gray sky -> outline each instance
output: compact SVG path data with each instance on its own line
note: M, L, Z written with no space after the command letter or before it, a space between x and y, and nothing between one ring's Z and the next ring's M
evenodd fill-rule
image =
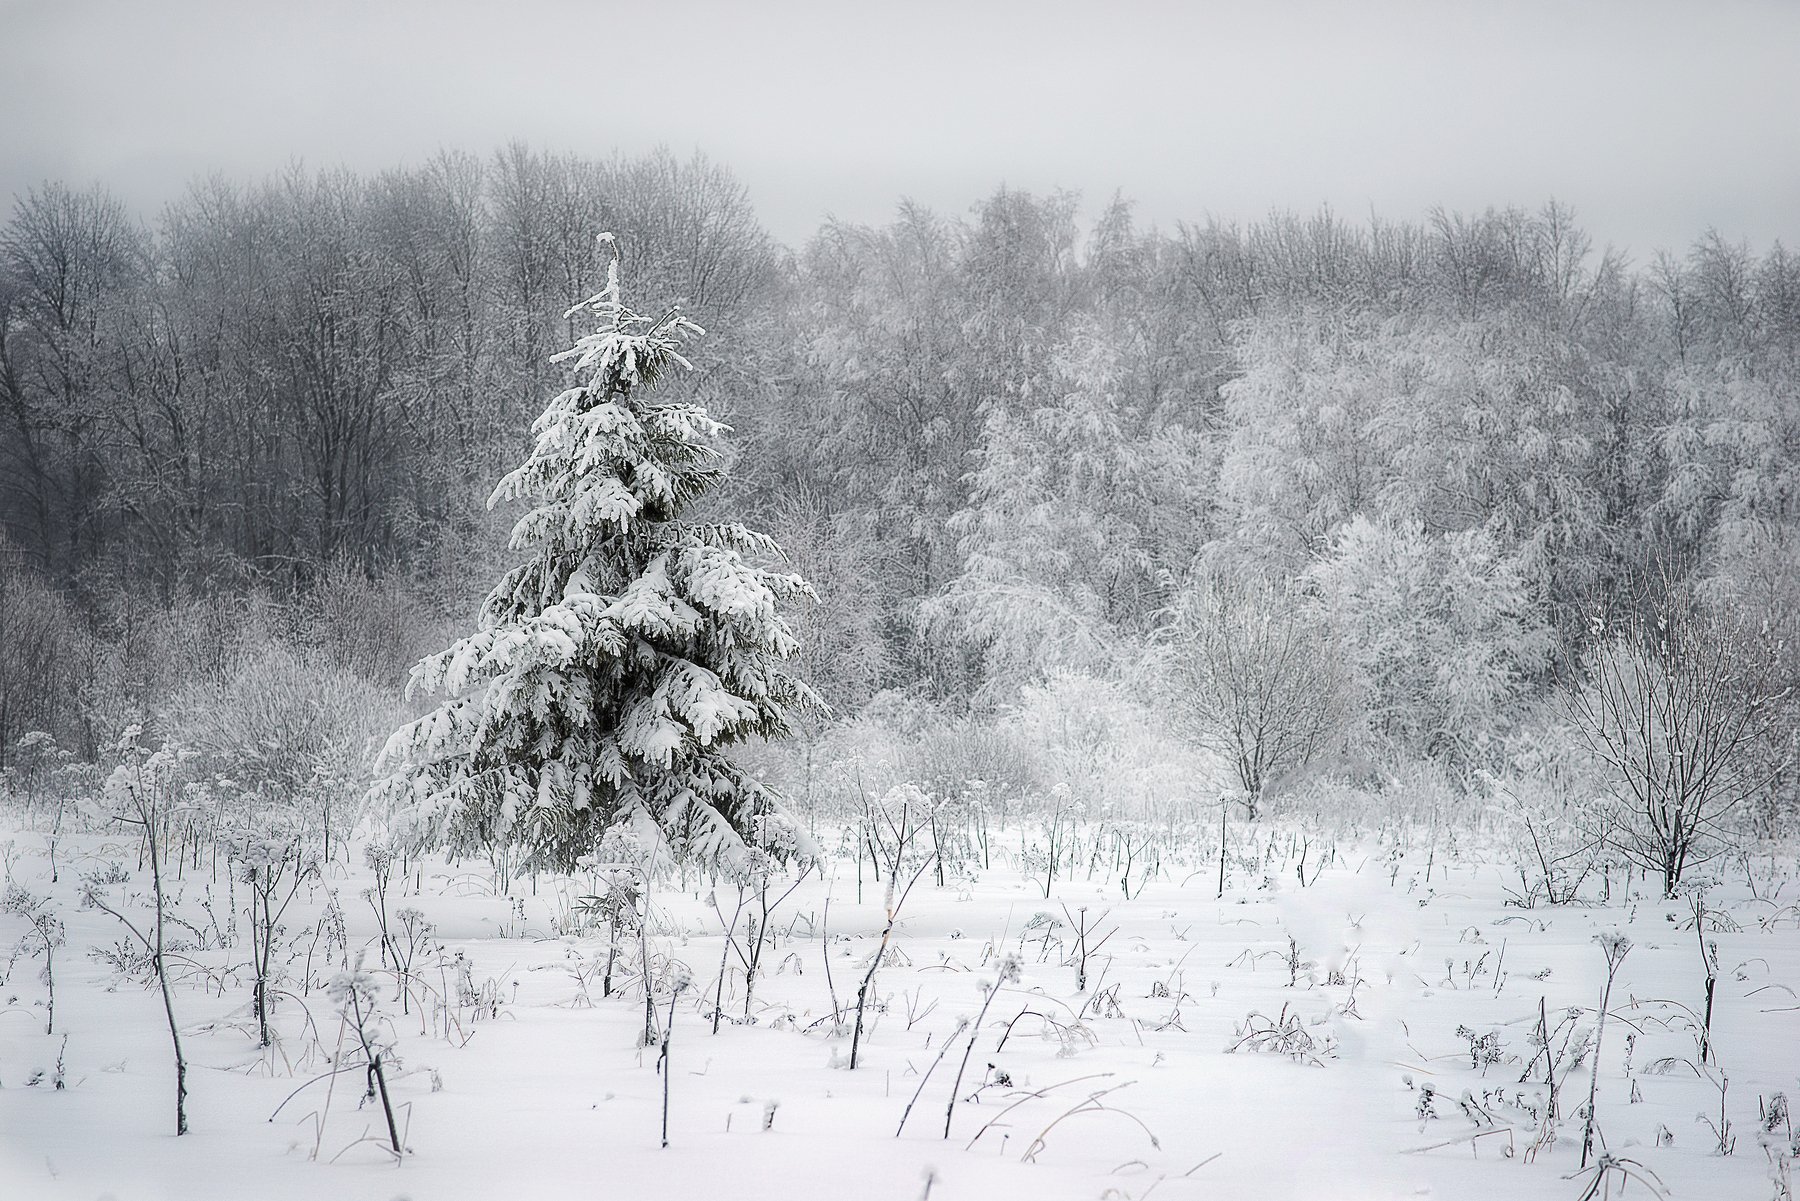
M1657 246L1682 247L1710 225L1761 250L1776 238L1800 244L1800 1L1339 0L1243 3L871 0L855 3L563 0L363 0L0 0L0 202L45 177L106 184L149 214L204 171L259 178L295 160L367 170L423 160L443 145L486 153L512 138L579 153L702 150L736 170L770 230L797 245L827 213L858 222L886 221L902 195L956 213L998 185L1079 190L1090 212L1120 189L1148 222L1259 217L1274 205L1308 212L1327 201L1345 217L1419 218L1434 204L1463 210L1557 199L1572 205L1592 237L1644 255Z

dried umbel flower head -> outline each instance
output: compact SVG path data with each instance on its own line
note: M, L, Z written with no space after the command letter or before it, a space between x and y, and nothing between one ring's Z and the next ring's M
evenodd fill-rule
M374 1010L378 1001L378 984L373 974L363 969L363 955L359 952L352 970L337 972L327 986L327 995L340 1012L356 1011L366 1014Z
M18 884L10 884L0 902L0 912L23 917L30 917L43 902L43 898L36 897Z

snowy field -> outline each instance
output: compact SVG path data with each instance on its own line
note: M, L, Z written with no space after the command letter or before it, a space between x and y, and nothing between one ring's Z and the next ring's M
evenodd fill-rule
M578 901L641 877L610 869L571 879L523 876L498 889L493 866L431 858L392 864L383 898L361 846L343 847L294 890L269 953L271 1047L258 1047L249 890L209 847L168 873L170 993L189 1061L190 1135L174 1138L174 1071L160 993L125 924L81 899L85 877L108 907L149 935L153 892L135 833L91 821L52 831L47 814L13 807L0 841L10 900L0 920L0 1193L9 1198L443 1200L507 1197L1093 1199L1447 1197L1579 1198L1595 1176L1579 1172L1585 1104L1597 1096L1597 1146L1673 1198L1768 1198L1778 1193L1771 1156L1794 1138L1776 1095L1800 1091L1800 875L1792 847L1763 848L1714 872L1697 938L1693 897L1667 901L1642 876L1593 877L1577 905L1519 907L1515 869L1485 854L1479 831L1322 828L1293 818L1231 826L1222 898L1216 823L1166 828L1063 824L1046 899L1049 830L1040 825L988 830L941 882L929 854L903 864L901 884L918 872L869 987L856 1069L849 1069L856 997L881 945L887 893L868 855L827 857L798 884L777 873L762 894L672 870L652 873L646 938L626 913L586 910ZM375 1026L404 1156L391 1155L382 1106L365 1098L366 1060L327 985L359 956L377 987ZM53 1021L43 969L42 915L60 923ZM1701 1059L1706 988L1702 940L1718 947L1709 1055ZM1599 935L1629 939L1599 1031L1607 959ZM646 952L658 1042L642 1049ZM666 1150L660 1037L669 1018ZM1554 1074L1560 1120L1546 1120ZM744 959L758 960L750 997Z

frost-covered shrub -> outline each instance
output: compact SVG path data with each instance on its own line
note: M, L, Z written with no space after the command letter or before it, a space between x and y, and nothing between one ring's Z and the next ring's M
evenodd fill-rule
M58 590L29 570L0 533L0 770L7 767L16 744L29 731L43 731L70 742L80 729L81 692L87 682L84 665L93 640L76 610Z
M246 654L279 638L284 621L280 607L267 594L254 590L244 595L177 599L165 604L148 604L140 597L119 592L99 597L103 615L100 623L106 639L91 698L94 720L110 731L159 711L181 693L198 688L221 687L236 674Z
M1470 801L1461 784L1443 764L1414 761L1398 764L1390 771L1314 777L1278 796L1270 809L1274 816L1304 820L1314 830L1332 838L1384 828L1396 830L1445 829L1452 832L1474 828L1481 816L1480 804Z
M0 782L6 790L30 806L46 801L60 804L91 793L97 782L94 766L81 761L47 732L34 729L14 743L5 772L0 774Z
M328 664L385 688L400 689L412 664L427 648L435 633L421 597L412 594L403 581L392 576L373 579L358 566L341 558L327 567L298 604L296 641Z
M1335 750L1343 741L1349 691L1340 648L1328 622L1304 605L1303 598L1247 573L1241 577L1218 573L1178 592L1159 636L1158 655L1167 708L1186 737L1225 763L1252 819L1266 790Z
M216 758L219 766L245 787L265 787L283 801L308 797L335 805L360 792L376 742L393 718L394 698L356 675L276 642L246 652L222 684L190 688L171 702L161 726L172 738Z
M1601 784L1591 759L1573 730L1551 712L1536 713L1509 741L1504 771L1484 778L1482 788L1500 852L1517 877L1517 888L1508 887L1513 902L1527 908L1543 902L1554 905L1574 902L1584 881L1599 865L1604 849L1604 808L1598 801Z
M1022 750L1035 765L1035 776L1050 784L1063 783L1094 812L1133 818L1163 813L1171 802L1182 807L1200 793L1210 800L1226 778L1217 757L1182 744L1165 715L1125 683L1066 673L1021 690L1018 703L1000 718L1015 730Z
M857 717L833 724L810 742L760 748L744 758L759 765L804 812L842 817L860 814L865 796L910 783L920 785L946 802L976 791L995 812L1012 812L1045 785L1031 754L1009 723L965 717L953 718L918 698L891 692L876 696Z

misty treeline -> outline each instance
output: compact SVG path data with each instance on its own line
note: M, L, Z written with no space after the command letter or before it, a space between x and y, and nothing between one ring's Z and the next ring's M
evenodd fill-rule
M797 618L802 670L843 718L881 694L945 712L989 712L1048 680L1091 677L1158 706L1174 732L1222 756L1249 797L1313 761L1368 775L1429 761L1465 785L1525 760L1558 762L1559 730L1582 729L1578 691L1604 709L1606 665L1685 654L1670 631L1700 629L1731 692L1756 702L1736 731L1772 766L1753 778L1767 814L1792 803L1792 626L1800 585L1800 261L1779 246L1760 257L1720 233L1638 263L1594 247L1565 208L1351 222L1328 212L1146 230L1120 200L1083 223L1074 197L999 190L961 215L902 204L881 228L826 222L801 249L775 243L729 170L701 158L582 159L512 146L486 159L456 153L372 177L297 169L263 182L208 177L147 223L105 192L49 183L18 198L0 233L0 648L0 755L33 729L88 757L127 719L152 712L201 742L236 724L243 746L300 743L291 722L384 724L409 662L466 621L501 566L514 513L485 511L492 484L529 444L529 424L565 378L549 358L582 331L562 314L603 282L597 234L616 232L633 294L707 326L685 386L732 426L732 484L718 506L772 532L821 599Z

